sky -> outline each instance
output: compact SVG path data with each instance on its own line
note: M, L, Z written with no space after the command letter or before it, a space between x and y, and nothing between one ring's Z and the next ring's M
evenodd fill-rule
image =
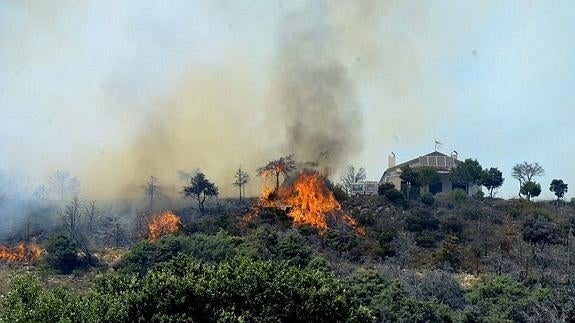
M497 195L506 198L515 196L519 185L510 175L513 165L524 161L541 163L547 174L540 178L544 198L554 198L547 186L555 177L575 186L575 152L574 110L575 68L575 4L571 1L349 1L286 1L264 0L237 1L67 0L0 0L0 172L20 174L31 187L44 182L56 169L68 169L82 181L82 195L93 198L140 194L139 186L150 175L157 176L168 192L178 192L177 170L201 169L219 185L223 195L233 195L232 172L240 166L253 174L248 195L259 191L255 169L271 159L294 152L308 159L309 141L318 134L312 129L293 139L294 125L316 126L325 135L338 137L336 159L329 164L334 179L345 165L364 166L370 179L378 181L387 166L387 156L393 151L400 162L434 151L435 138L444 144L438 149L447 154L456 149L461 158L475 158L485 167L498 167L507 179ZM326 90L328 99L340 101L333 104L334 113L319 118L315 106L291 112L294 100L306 105L318 98L311 92ZM332 87L330 76L342 82ZM304 89L293 87L301 81ZM575 187L566 196L575 196Z

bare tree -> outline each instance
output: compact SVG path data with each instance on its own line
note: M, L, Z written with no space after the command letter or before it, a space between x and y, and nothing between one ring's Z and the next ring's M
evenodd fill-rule
M245 185L249 182L250 178L249 174L242 170L240 166L234 175L234 179L235 179L233 183L234 186L238 187L239 191L239 197L241 203L243 195L245 198Z
M274 176L276 180L276 184L275 191L277 192L279 188L279 178L282 174L285 178L288 173L296 169L296 164L293 158L293 155L288 155L280 158L276 160L269 161L268 164L262 167L258 168L257 172L258 176Z
M528 182L532 182L533 177L540 176L544 176L545 172L542 166L540 166L537 162L532 164L531 163L523 162L523 163L515 165L512 170L512 177L518 180L520 185L520 189L518 195L522 197L521 189L524 183Z
M149 212L152 213L154 209L154 201L160 198L161 191L161 187L158 183L157 178L153 176L150 176L149 180L143 185L143 187L145 195L149 202Z
M351 194L352 188L353 183L357 183L366 179L366 171L362 166L358 169L351 165L346 168L344 174L340 178L340 183L344 188L347 194Z
M80 187L80 181L75 177L71 175L69 171L65 170L59 170L52 174L49 178L49 183L50 191L58 195L58 196L62 202L66 197L71 196L78 195Z
M90 265L95 265L96 260L92 254L87 236L86 223L87 213L85 212L86 208L82 204L79 198L76 195L64 209L61 214L61 218L65 229L81 251L83 252L86 258L86 262Z

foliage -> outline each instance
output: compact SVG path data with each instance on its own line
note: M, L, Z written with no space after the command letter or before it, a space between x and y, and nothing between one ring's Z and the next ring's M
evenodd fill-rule
M199 209L202 213L205 210L204 203L207 197L218 196L219 192L218 188L215 184L211 182L206 178L205 174L198 170L195 175L191 179L189 185L185 186L183 192L185 196L193 196L197 199Z
M422 195L421 198L422 203L429 206L433 205L435 203L435 199L432 193L426 193Z
M504 182L504 179L502 173L499 169L491 167L488 171L487 169L483 171L483 177L481 181L481 185L485 186L488 190L492 199L494 196L494 190L502 186Z
M558 242L558 231L556 225L551 222L547 217L540 215L536 215L534 216L529 216L525 221L523 225L522 231L523 239L531 244L536 245L544 246L549 244L553 244Z
M385 195L387 191L394 189L395 189L395 185L391 183L384 183L378 186L378 195Z
M347 200L349 196L344 187L340 184L335 184L328 180L326 180L326 184L329 190L333 193L336 200L341 203L342 202Z
M468 295L468 300L471 305L477 306L480 311L487 321L495 322L508 321L506 320L524 322L528 320L527 312L536 302L545 298L546 291L538 288L531 289L516 281L506 275L491 277L471 290Z
M423 186L425 192L429 192L429 185L431 185L440 182L440 176L436 169L432 167L426 166L422 166L424 167L420 167L417 171L417 182L422 186Z
M260 176L268 176L270 175L276 177L276 184L275 191L279 190L279 178L282 174L285 178L288 173L296 169L296 163L294 159L292 154L287 156L283 156L276 160L269 161L265 166L258 168L257 173Z
M563 180L559 179L553 179L550 185L550 191L554 192L554 193L557 197L557 201L564 197L565 193L567 193L568 189L568 184L564 183Z
M51 236L46 245L46 254L43 260L46 266L50 269L62 274L69 274L76 268L81 265L81 261L78 255L78 248L74 242L66 236L62 234Z
M460 189L454 189L449 195L449 197L448 197L451 202L455 204L460 204L466 200L468 196L468 195L464 190Z
M530 181L527 181L522 185L521 190L521 194L526 196L528 201L529 201L534 197L536 197L540 195L541 191L541 184Z
M83 296L78 296L56 289L43 289L37 281L20 279L12 291L3 302L0 319L10 322L25 321L68 321L71 317L78 321L100 322L169 321L198 321L205 322L228 321L260 321L319 322L372 321L370 311L354 303L350 293L332 274L315 270L300 270L284 262L251 260L247 258L236 258L213 265L202 264L189 257L180 256L160 266L140 279L130 276L110 274L99 281L90 292Z
M467 159L463 162L458 163L456 167L452 171L451 178L454 183L460 184L465 186L467 194L469 192L469 188L473 185L480 185L483 177L483 170L480 164L477 160Z
M403 203L405 199L403 194L399 191L395 189L391 189L386 191L385 191L384 195L388 201L394 204L398 204Z
M405 166L401 168L401 172L400 179L406 183L405 192L406 190L406 195L408 199L411 199L413 194L412 193L419 188L420 184L418 181L418 173L408 165Z
M439 220L435 217L429 212L424 210L420 210L420 211L407 217L405 220L407 230L413 232L430 231L434 231L438 229L439 225Z
M534 177L539 176L543 176L545 173L544 169L537 163L531 163L523 162L523 163L515 165L512 170L512 176L519 181L520 190L519 193L520 198L523 193L521 191L524 183L532 181Z

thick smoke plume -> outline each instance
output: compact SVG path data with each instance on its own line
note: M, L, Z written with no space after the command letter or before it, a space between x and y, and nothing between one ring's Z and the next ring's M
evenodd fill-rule
M361 145L361 114L353 85L346 68L341 59L335 32L329 21L330 16L328 11L321 7L287 16L278 38L279 48L278 81L279 118L284 120L286 128L286 149L295 154L298 160L337 170L350 154L359 152Z

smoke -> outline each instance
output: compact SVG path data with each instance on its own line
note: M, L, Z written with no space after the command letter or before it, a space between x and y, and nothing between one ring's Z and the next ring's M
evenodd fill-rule
M279 111L275 119L280 119L285 123L286 149L295 154L300 161L318 164L329 169L336 169L342 165L349 154L356 153L361 149L361 122L362 118L354 87L345 66L341 61L340 50L337 45L336 30L329 25L329 13L324 6L308 8L302 12L297 12L287 16L281 28L278 38L279 45L277 89Z

